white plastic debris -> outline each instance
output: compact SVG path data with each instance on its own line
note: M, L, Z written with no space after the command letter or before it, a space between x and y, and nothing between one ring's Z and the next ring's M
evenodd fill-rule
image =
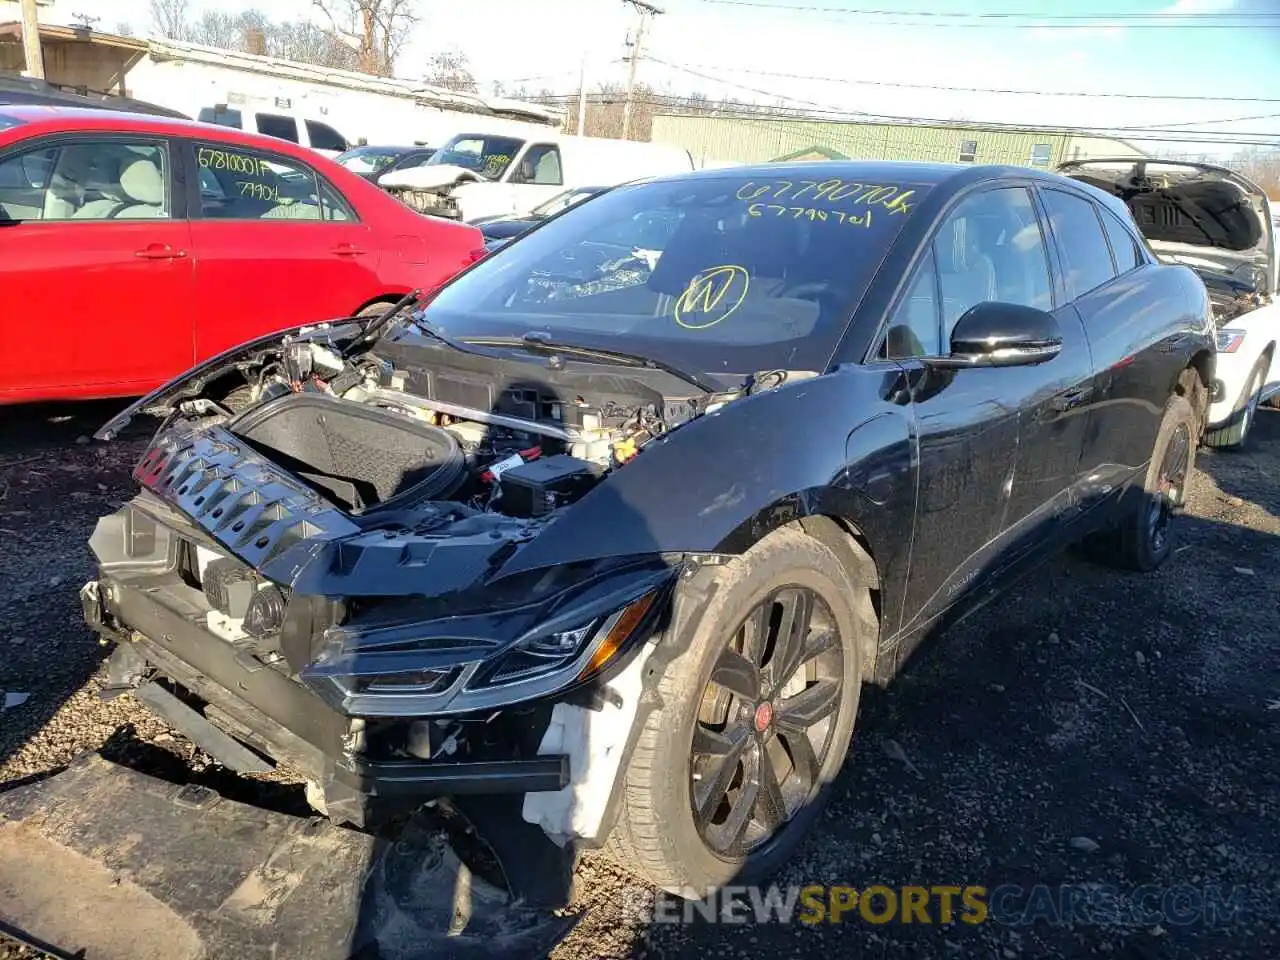
M1099 850L1100 846L1097 842L1086 836L1077 836L1070 839L1069 844L1074 849L1087 853L1093 853Z
M890 758L900 763L912 774L918 779L924 780L923 775L907 756L899 743L892 739L888 739L883 742L883 752Z
M3 695L3 705L0 709L1 712L21 705L29 698L30 694L23 692L5 692Z
M644 667L654 648L654 644L646 644L622 672L610 681L609 688L618 698L594 710L563 703L554 705L548 727L539 746L539 754L568 754L571 782L559 791L526 793L522 809L523 819L542 828L553 841L561 845L572 839L593 839L599 835L608 800L620 771L622 756L643 692Z

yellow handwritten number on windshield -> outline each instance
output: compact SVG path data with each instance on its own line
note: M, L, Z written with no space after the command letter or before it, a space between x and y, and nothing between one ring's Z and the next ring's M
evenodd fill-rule
M706 329L724 320L741 306L749 287L749 275L745 268L735 265L723 265L703 270L693 276L685 290L675 303L673 315L677 324L686 329L697 330Z

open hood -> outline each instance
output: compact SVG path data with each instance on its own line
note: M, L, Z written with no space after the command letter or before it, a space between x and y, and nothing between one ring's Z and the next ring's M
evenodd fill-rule
M1274 231L1267 194L1258 185L1230 169L1201 163L1126 158L1070 161L1058 166L1058 172L1103 190L1123 200L1156 254L1164 261L1184 263L1208 278L1224 278L1246 285L1262 297L1273 295L1277 285Z
M428 164L421 166L389 171L378 178L377 183L384 188L402 188L428 190L451 185L462 182L479 182L484 179L473 171L461 166L450 164Z

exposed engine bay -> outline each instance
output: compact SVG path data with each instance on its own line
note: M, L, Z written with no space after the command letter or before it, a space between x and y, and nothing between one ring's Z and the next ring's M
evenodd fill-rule
M305 339L237 365L244 383L227 390L223 400L191 399L180 405L185 415L225 420L230 430L351 514L409 508L432 500L459 504L458 516L489 511L523 519L544 517L578 499L607 474L641 453L645 445L709 407L706 401L666 399L651 390L621 388L593 401L532 383L502 386L466 370L435 369L427 380L372 355L346 360L335 346Z

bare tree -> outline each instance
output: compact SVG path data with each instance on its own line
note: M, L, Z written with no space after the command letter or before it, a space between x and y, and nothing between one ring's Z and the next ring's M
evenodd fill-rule
M135 35L132 25L129 21L120 21L116 24L115 31L116 34L122 36L131 37Z
M269 53L283 58L323 66L354 70L358 67L356 52L337 35L312 23L305 22L272 24L267 31Z
M426 72L423 77L424 83L459 92L478 93L478 85L470 69L469 59L464 52L453 50L436 52L428 59Z
M153 31L162 37L175 40L186 40L190 38L191 26L189 15L189 0L150 0L151 23Z
M1280 200L1280 148L1253 148L1242 152L1235 157L1232 166L1263 188L1274 199Z
M238 18L222 11L206 10L191 28L190 39L198 43L225 49L236 49L242 41L243 31Z
M366 73L392 77L396 59L413 28L417 23L416 0L313 0L314 5L326 16L334 32L349 41L356 51L358 69Z

